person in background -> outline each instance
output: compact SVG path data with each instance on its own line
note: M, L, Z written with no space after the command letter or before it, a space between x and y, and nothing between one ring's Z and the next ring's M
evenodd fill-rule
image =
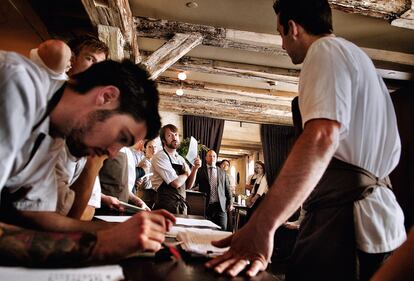
M246 185L246 189L250 190L250 195L246 203L247 207L253 208L253 206L257 206L267 192L268 190L268 186L266 178L265 170L265 166L263 162L259 160L255 162L254 170L254 174L248 177L247 183Z
M231 175L230 171L230 167L231 165L229 160L225 159L223 159L220 164L220 168L225 171L227 176L228 176L230 185L231 193L232 191L232 196L235 196L236 190L236 183L235 178Z
M232 211L232 194L230 188L229 179L224 171L216 166L217 153L213 150L209 150L205 156L206 165L200 168L197 173L195 184L199 186L199 191L206 193L206 217L213 222L220 226L223 231L227 230L227 212Z
M137 181L137 193L138 197L142 198L147 205L151 208L154 206L156 197L156 192L153 188L152 184L151 175ZM146 174L153 173L152 165L151 162L153 157L158 151L157 143L155 139L153 140L146 140L144 143L144 149L145 157L141 161L138 166L146 169Z
M236 195L236 183L235 178L231 175L230 171L230 167L231 165L229 160L225 159L223 159L220 164L220 168L224 170L229 180L230 188L232 196L232 201L233 203ZM233 231L234 222L235 218L234 215L235 215L233 210L229 210L227 213L227 230L229 231Z
M58 195L57 212L63 215L78 219L82 217L86 218L90 218L96 207L100 205L99 201L101 189L98 177L98 173L102 166L106 156L102 156L76 157L71 154L67 147L60 154L56 168L56 172L58 176ZM67 75L73 76L84 71L94 64L108 59L109 49L107 45L94 36L88 35L82 35L67 42L71 49L71 68ZM92 199L92 194L96 195Z
M370 58L357 46L346 40L335 36L332 27L332 12L327 0L278 0L273 4L277 17L277 28L282 39L282 46L295 64L303 63L299 83L299 105L304 130L297 140L270 190L247 224L232 236L224 240L213 242L217 246L231 246L230 251L206 264L210 267L214 267L217 272L226 272L232 276L236 275L248 266L247 275L252 276L265 269L272 254L274 233L302 204L306 211L291 258L286 280L368 280L388 256L405 241L404 215L392 191L388 176L399 162L401 146L394 108L386 85L378 74ZM255 243L251 243L252 236L256 237Z
M160 138L163 145L163 149L155 154L151 162L153 168L154 174L152 178L152 183L157 192L157 197L154 209L165 209L175 214L187 214L186 191L187 188L191 188L194 184L197 172L201 165L201 161L198 157L195 161L194 166L190 169L183 157L179 155L176 151L180 143L180 141L177 127L171 124L167 124L160 129Z
M136 162L136 158L134 157L134 153L131 148L132 147L125 147L120 150L120 152L126 153L127 163L126 161L127 169L127 184L126 188L127 188L129 194L127 202L131 202L132 204L149 211L151 210L145 203L144 201L135 194L135 186L136 182L137 174L136 172L138 167L137 167L139 163ZM144 169L144 173L145 175L145 171Z
M69 41L68 44L72 52L71 62L72 68L68 71L68 75L71 77L74 75L84 71L94 64L103 61L107 59L109 54L109 49L107 45L94 36L88 35L82 35L84 36L79 36Z

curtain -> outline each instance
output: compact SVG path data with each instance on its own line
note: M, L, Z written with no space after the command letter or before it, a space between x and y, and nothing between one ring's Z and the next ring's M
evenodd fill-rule
M200 143L205 145L211 149L213 149L218 155L220 148L223 134L224 124L224 120L205 117L199 116L183 115L183 134L185 138L192 136ZM205 155L205 151L200 156L204 161Z
M298 101L298 97L295 97L292 101L292 117L294 126L268 125L261 125L261 138L263 150L267 179L269 186L270 187L277 176L295 141L299 136L303 130L302 127L302 121L299 109Z
M401 155L399 163L390 176L390 177L394 192L398 201L402 208L405 216L405 224L407 231L414 223L414 142L413 125L414 117L414 103L413 88L406 88L394 92L391 95L395 108L402 148Z
M270 187L277 176L283 164L286 159L291 148L295 140L295 131L294 127L289 126L273 125L261 125L261 136L267 180Z

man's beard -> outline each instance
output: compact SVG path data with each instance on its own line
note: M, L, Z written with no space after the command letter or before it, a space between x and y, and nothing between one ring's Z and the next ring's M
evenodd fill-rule
M179 142L177 141L173 141L170 143L166 143L166 147L170 149L177 149L179 145Z
M85 137L92 129L96 123L104 121L114 114L114 110L99 110L90 113L87 118L86 123L78 126L78 127L72 129L66 137L66 144L69 150L72 155L78 158L86 156L89 154L88 150L89 146L85 145L83 141Z

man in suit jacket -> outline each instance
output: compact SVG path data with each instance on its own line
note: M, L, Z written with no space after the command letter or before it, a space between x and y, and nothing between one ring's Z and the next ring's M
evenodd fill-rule
M224 170L223 170L216 166L217 155L214 150L209 150L206 155L206 166L204 166L197 171L196 183L199 187L199 191L207 194L206 207L206 215L208 219L221 226L222 230L226 230L227 226L227 210L231 209L232 205L232 198L229 180Z

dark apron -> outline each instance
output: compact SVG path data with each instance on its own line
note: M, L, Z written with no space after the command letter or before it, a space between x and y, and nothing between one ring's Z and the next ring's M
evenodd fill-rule
M262 195L258 197L252 207L247 209L246 219L247 221L250 220L251 217L255 211L260 205L264 198L265 194ZM257 178L253 179L253 177L250 181L250 185L253 185L251 196L252 199L255 195L256 195L260 185L261 181L263 178L257 184Z
M174 214L187 214L187 203L185 199L186 193L185 184L177 189L168 184L163 181L159 187L157 191L156 201L155 202L154 209L165 209L170 212ZM168 157L173 168L178 176L184 174L185 172L183 165L179 164L174 164L171 159L168 153L164 150L164 151Z
M357 272L357 264L353 209L354 202L362 199L373 190L373 186L392 187L388 178L380 179L369 172L361 168L333 158L321 179L303 206L307 213L301 224L297 240L291 257L291 261L286 280L343 280L349 281L356 280Z

